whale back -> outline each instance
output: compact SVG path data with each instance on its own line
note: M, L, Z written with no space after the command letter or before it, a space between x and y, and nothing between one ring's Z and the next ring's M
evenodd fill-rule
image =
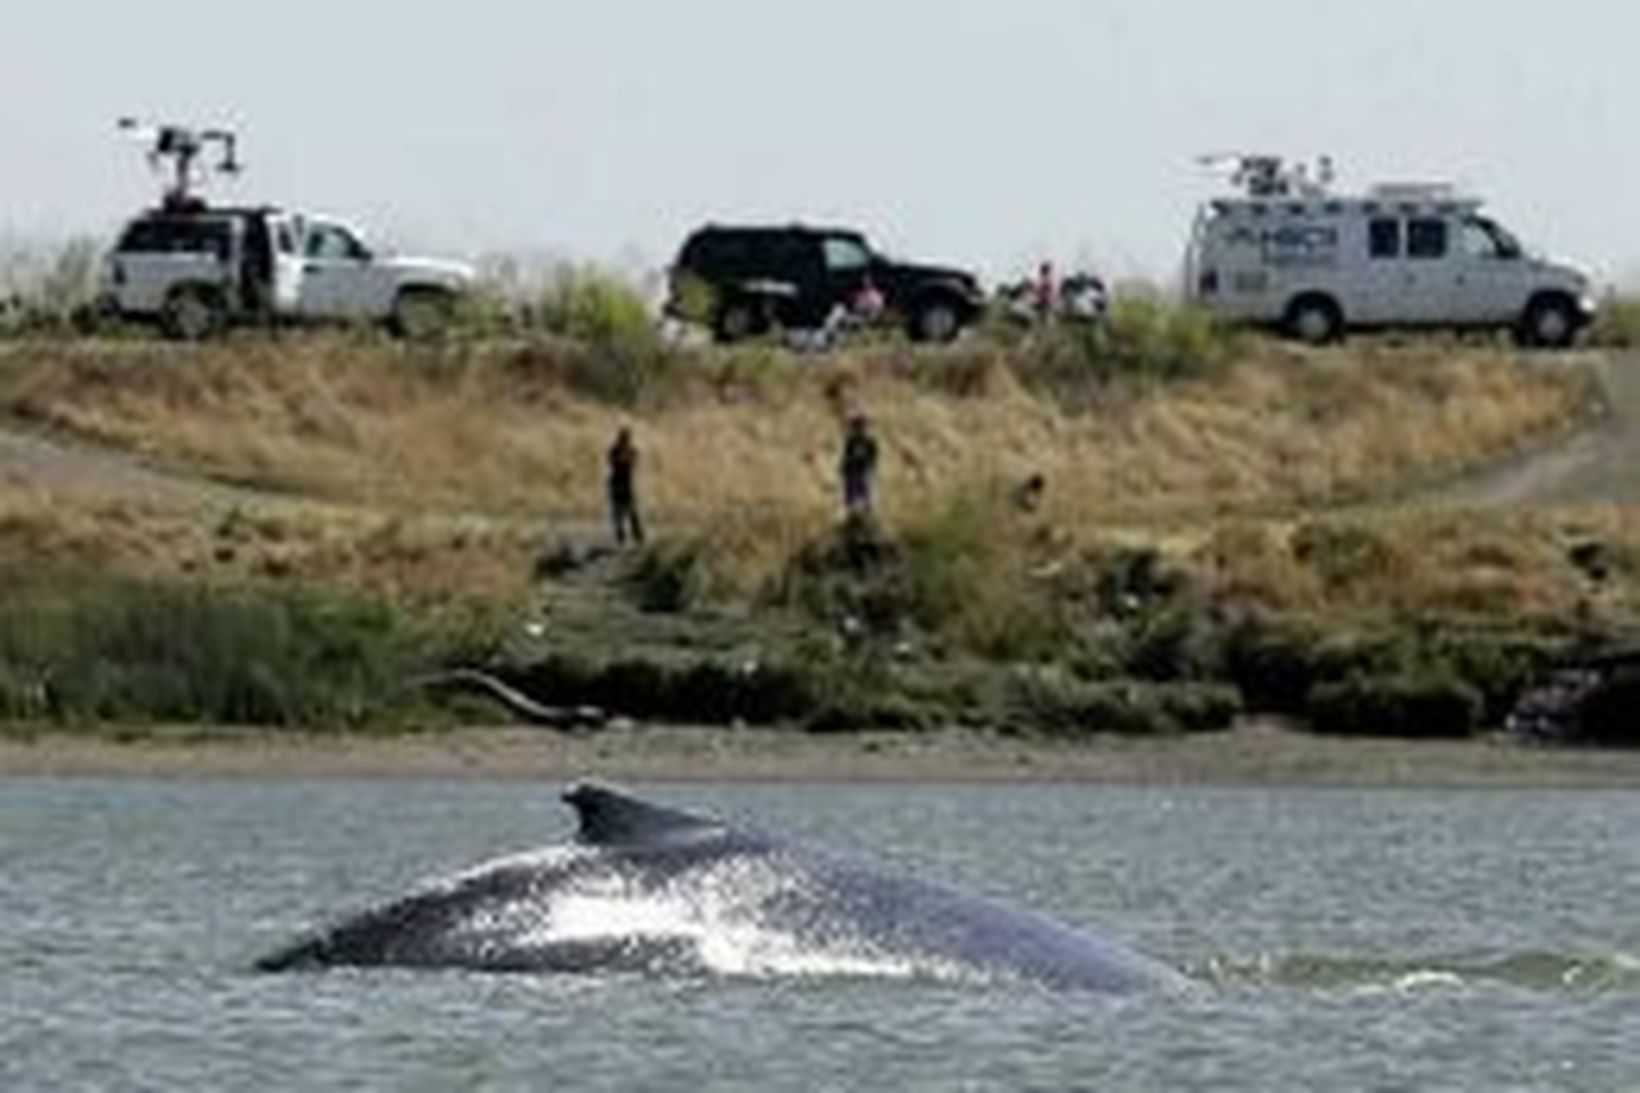
M475 968L488 970L725 972L729 974L865 974L1002 975L1054 986L1114 993L1180 984L1177 973L1147 958L1050 920L910 877L875 863L730 827L716 819L652 804L603 786L577 785L563 795L579 819L573 844L497 860L365 912L258 962L263 970L368 965Z

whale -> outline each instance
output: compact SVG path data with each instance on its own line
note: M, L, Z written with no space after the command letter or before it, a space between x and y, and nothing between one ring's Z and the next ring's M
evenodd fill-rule
M348 968L461 969L484 972L757 976L897 976L980 982L1016 982L1063 990L1117 995L1188 988L1190 980L1171 966L1122 945L1043 916L922 880L875 862L734 826L714 817L665 807L602 784L578 784L562 795L578 816L572 841L499 859L415 886L409 893L312 931L255 962L262 972L288 972Z

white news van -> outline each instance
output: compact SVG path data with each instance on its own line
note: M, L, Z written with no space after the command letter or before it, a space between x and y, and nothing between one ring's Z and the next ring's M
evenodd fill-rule
M1234 179L1243 192L1208 202L1197 216L1187 261L1187 290L1193 300L1228 320L1274 326L1308 343L1326 343L1350 329L1391 327L1508 328L1526 345L1556 347L1569 345L1592 318L1595 306L1590 278L1577 269L1529 255L1509 231L1482 213L1483 202L1445 185L1382 185L1361 196L1334 195L1329 189L1330 165L1324 163L1319 180L1270 156L1242 158Z

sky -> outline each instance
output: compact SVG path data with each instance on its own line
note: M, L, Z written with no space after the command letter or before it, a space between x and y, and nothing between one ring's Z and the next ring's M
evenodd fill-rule
M1195 162L1204 153L1247 151L1335 157L1345 186L1385 180L1455 180L1489 198L1493 212L1536 246L1629 285L1640 282L1640 129L1627 111L1640 105L1640 6L1627 0L1370 0L828 0L466 0L462 3L291 0L253 5L221 0L5 0L0 6L0 239L45 242L108 233L158 191L138 148L114 131L120 115L238 129L248 173L213 196L333 213L401 246L472 256L495 252L596 262L635 271L666 265L691 227L703 222L819 222L858 225L891 254L965 264L993 279L1023 273L1042 257L1112 275L1166 280L1177 272L1194 207L1224 185Z

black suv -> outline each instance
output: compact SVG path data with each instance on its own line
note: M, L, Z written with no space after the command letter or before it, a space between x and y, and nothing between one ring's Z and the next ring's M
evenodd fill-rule
M874 252L860 232L808 227L728 227L713 225L695 231L686 242L671 273L668 315L710 326L717 340L726 344L765 332L776 325L789 329L812 329L823 325L838 306L851 307L869 283L875 288L887 310L902 319L912 340L947 343L982 313L984 297L976 276L961 270L908 264L890 260Z

